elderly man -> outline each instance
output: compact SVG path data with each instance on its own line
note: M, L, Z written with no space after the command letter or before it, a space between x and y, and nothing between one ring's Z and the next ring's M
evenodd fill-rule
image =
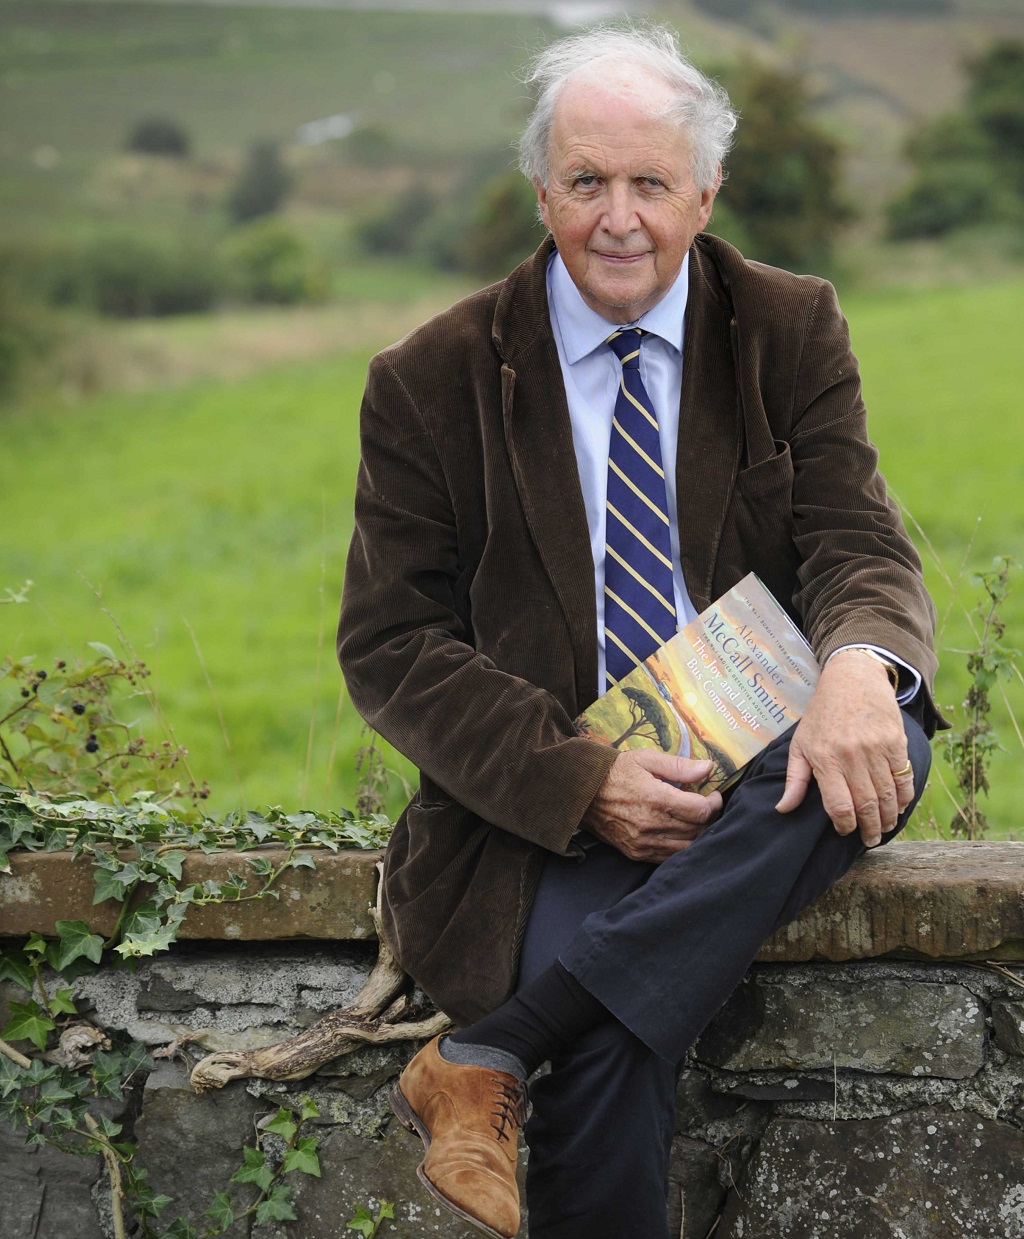
M433 1197L488 1235L510 1237L520 1227L514 1163L528 1077L545 1061L552 1069L532 1081L527 1190L531 1239L667 1239L666 1186L678 1067L687 1049L738 982L766 937L904 823L929 768L933 609L921 583L919 561L877 472L845 323L829 284L749 262L725 242L705 235L735 119L724 93L683 59L667 30L600 30L551 45L533 68L540 99L520 147L550 238L506 280L461 302L373 360L363 407L356 527L347 570L338 649L354 702L366 719L421 768L420 788L396 826L385 863L386 933L404 967L462 1028L417 1053L391 1096L396 1113L427 1145L419 1176ZM801 723L762 753L726 797L690 792L707 765L650 751L618 753L575 735L573 719L609 684L752 569L800 623L823 666L818 689Z

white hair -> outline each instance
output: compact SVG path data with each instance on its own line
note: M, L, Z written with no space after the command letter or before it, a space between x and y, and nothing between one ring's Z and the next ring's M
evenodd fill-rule
M686 129L691 145L691 170L699 190L715 186L738 120L725 89L695 68L681 53L675 33L662 25L631 25L602 26L554 42L541 51L525 69L522 80L537 89L537 103L519 142L519 166L527 178L546 187L549 179L549 144L554 112L562 90L570 78L604 60L642 70L665 83L675 94L675 100L661 114Z

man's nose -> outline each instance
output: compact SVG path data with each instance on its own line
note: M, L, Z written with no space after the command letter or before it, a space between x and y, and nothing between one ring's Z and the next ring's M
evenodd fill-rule
M611 186L607 195L602 225L609 234L616 237L623 237L637 230L640 226L632 196L627 186Z

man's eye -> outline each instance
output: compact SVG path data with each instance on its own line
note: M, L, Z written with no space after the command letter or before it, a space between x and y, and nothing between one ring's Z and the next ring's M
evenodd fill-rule
M641 177L640 182L643 187L649 189L661 188L662 183L658 177L653 176Z
M598 177L594 174L582 174L575 177L575 183L576 187L585 188L590 188L598 184Z

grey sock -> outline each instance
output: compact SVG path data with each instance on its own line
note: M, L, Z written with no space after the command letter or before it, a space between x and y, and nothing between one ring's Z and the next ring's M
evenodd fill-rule
M456 1042L447 1037L442 1037L438 1044L438 1053L446 1061L463 1065L472 1065L502 1071L513 1075L522 1080L526 1079L527 1073L524 1065L518 1057L506 1051L488 1046Z

